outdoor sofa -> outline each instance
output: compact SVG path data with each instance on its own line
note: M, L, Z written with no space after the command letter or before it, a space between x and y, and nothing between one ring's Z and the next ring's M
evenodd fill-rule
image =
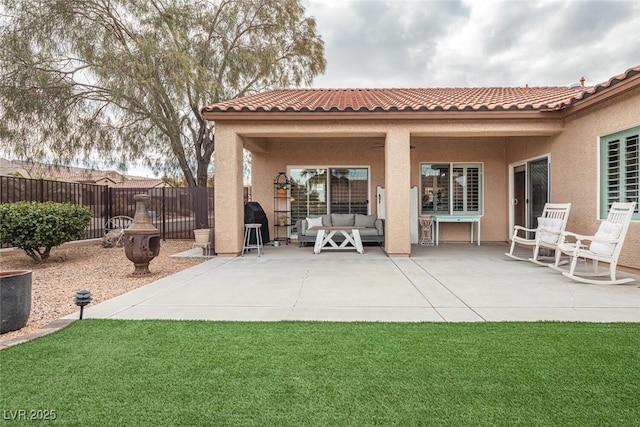
M318 232L319 231L309 228L309 219L312 224L321 220L323 226L349 226L364 227L359 232L362 243L377 243L381 245L384 243L384 220L378 218L376 214L369 215L355 214L328 214L326 215L311 217L296 222L296 228L298 235L298 240L300 248L305 243L314 243ZM342 241L344 237L335 234L334 241Z

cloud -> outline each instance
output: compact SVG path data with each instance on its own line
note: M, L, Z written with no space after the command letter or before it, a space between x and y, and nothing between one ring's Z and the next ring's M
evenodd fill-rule
M633 66L640 65L640 37L636 34L640 24L640 1L519 1L471 0L449 1L389 0L304 0L307 13L315 17L326 48L327 72L315 80L314 87L418 87L564 85L575 83L584 75L588 84L601 83Z
M308 13L316 17L319 31L325 41L327 64L327 72L325 78L321 77L316 80L316 87L322 86L323 81L330 81L332 87L343 87L388 86L399 85L409 80L418 81L420 76L428 66L431 57L435 52L438 35L445 29L449 22L461 20L466 12L464 6L457 2L435 2L397 1L385 2L377 0L368 1L326 2L310 2L312 7L307 7Z

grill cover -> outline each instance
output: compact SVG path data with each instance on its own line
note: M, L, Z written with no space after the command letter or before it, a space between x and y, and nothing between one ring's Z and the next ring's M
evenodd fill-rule
M261 231L262 239L264 244L269 243L270 241L268 220L265 212L261 206L258 202L247 202L244 206L244 224L255 223L262 224ZM254 233L251 233L250 238L250 243L253 244L257 243L256 238Z

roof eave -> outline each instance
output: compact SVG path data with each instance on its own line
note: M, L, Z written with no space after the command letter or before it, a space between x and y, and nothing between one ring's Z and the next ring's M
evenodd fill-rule
M412 111L378 112L365 111L365 112L326 111L304 112L283 112L279 111L267 112L248 111L244 112L230 111L206 111L202 109L202 116L209 121L253 121L270 120L289 121L342 120L420 120L489 119L497 120L508 119L538 119L559 118L553 114L553 118L549 113L557 113L558 111L549 109L521 110L463 111Z
M640 87L640 72L630 77L625 79L607 87L599 86L602 88L593 93L585 93L581 99L574 99L571 104L566 106L563 110L563 116L571 115L587 109L605 101L624 94L632 90Z

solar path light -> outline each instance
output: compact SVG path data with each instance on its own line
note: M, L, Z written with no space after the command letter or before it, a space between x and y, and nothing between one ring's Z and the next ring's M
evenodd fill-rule
M88 305L92 300L92 294L90 291L86 290L79 290L74 296L74 303L78 306L80 307L80 315L79 319L82 320L83 316L83 310L84 306Z

